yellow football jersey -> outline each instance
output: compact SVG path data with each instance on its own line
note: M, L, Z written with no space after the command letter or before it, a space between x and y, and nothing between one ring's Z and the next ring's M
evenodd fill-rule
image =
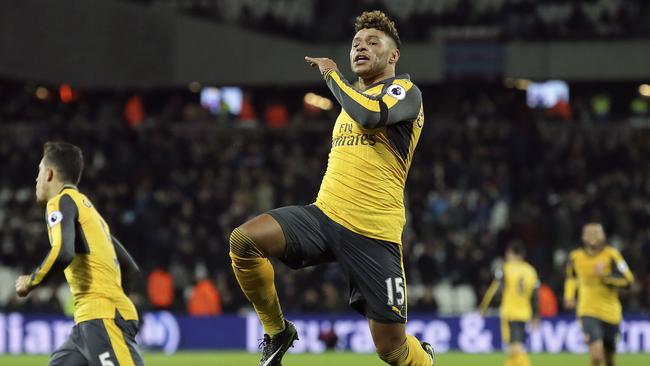
M495 271L495 277L485 294L479 306L481 312L485 313L491 302L499 290L502 290L500 311L500 315L503 322L516 321L527 322L536 314L538 309L537 298L537 291L539 287L539 280L535 269L529 264L522 260L511 260L505 262L502 268Z
M591 316L612 324L619 324L622 318L622 309L618 294L618 289L629 285L634 282L634 277L619 251L610 246L606 246L596 254L590 255L582 248L574 250L570 253L567 269L567 277L565 283L564 299L571 300L575 298L576 288L578 293L577 310L577 316Z
M362 92L351 86L338 71L330 71L323 76L342 108L332 131L332 144L327 167L315 204L331 219L352 231L368 237L400 244L405 220L404 193L405 183L412 159L424 122L421 93L406 74L388 79L371 86Z
M64 273L74 298L74 318L76 323L93 319L114 319L117 310L125 320L137 320L138 316L135 307L122 288L120 267L113 244L109 227L87 197L72 186L66 186L61 192L47 203L46 214L49 240L52 248L48 256L32 275L31 286L37 286L51 271L54 266L62 264L67 265Z
M527 321L531 319L533 314L533 291L539 286L539 282L537 274L535 270L531 265L524 261L507 261L503 267L503 292L500 313L501 317L513 321Z

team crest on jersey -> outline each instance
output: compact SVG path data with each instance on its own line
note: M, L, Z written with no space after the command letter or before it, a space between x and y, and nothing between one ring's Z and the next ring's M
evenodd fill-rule
M47 222L50 227L54 227L62 221L63 217L62 213L59 211L55 211L50 213L48 217Z
M406 94L406 90L401 86L396 84L391 84L387 89L387 94L399 100L403 100L405 98Z

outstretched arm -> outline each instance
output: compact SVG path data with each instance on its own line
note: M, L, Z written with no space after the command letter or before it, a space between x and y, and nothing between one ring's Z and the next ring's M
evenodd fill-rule
M313 66L318 66L329 88L346 113L365 128L376 128L416 119L420 112L422 99L421 92L410 80L396 80L380 94L375 96L369 96L353 87L341 74L332 60L327 58L317 58L305 57L306 61Z
M345 111L365 128L376 128L416 119L420 111L421 101L421 93L410 81L402 80L397 81L377 96L369 96L352 87L346 79L337 71L331 71L324 75L327 84L335 97Z

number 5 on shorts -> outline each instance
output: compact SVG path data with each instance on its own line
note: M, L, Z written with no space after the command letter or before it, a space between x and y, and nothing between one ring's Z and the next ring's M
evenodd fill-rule
M394 278L386 278L387 294L388 299L387 304L390 306L397 305L399 306L404 305L405 295L403 279L399 277Z
M115 366L115 365L110 359L110 354L108 351L98 355L101 365L104 366Z

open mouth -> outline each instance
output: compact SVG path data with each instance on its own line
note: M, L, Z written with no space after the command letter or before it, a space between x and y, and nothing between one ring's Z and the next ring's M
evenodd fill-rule
M369 57L365 55L358 55L354 57L354 64L356 65L360 65L366 63L368 60L369 62Z

